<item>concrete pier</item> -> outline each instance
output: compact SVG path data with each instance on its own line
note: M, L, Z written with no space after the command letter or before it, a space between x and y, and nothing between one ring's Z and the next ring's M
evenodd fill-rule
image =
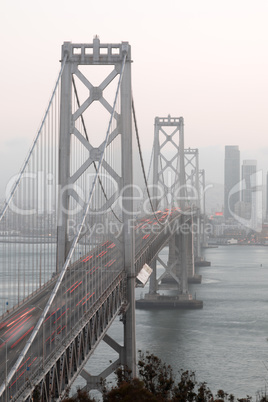
M188 277L188 284L201 284L202 280L202 275L195 274L194 276L190 277Z
M136 300L136 308L139 309L203 309L203 301L192 299L192 295L187 295L171 296L155 294L145 294L145 298L143 299Z
M194 266L196 267L200 267L211 266L211 262L209 261L207 261L201 258L197 259L194 262Z
M162 283L158 285L158 289L161 290L169 290L178 289L178 285L176 281L170 276L167 275L166 277L162 278L161 282ZM202 275L196 274L195 274L192 276L187 278L188 284L201 284L202 282Z

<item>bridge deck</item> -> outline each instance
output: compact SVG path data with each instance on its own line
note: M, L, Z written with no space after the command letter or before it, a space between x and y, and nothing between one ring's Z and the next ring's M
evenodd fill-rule
M42 329L43 333L37 338L8 388L9 396L13 394L13 400L24 398L29 394L34 384L39 384L44 395L48 393L47 387L52 387L55 395L59 395L65 388L70 386L83 367L89 357L105 334L113 320L118 314L126 299L125 294L126 278L122 261L122 254L113 242L107 240L101 247L97 247L88 255L84 256L69 268L59 290L63 296L61 305L54 305L45 319ZM1 382L5 382L5 374L9 372L26 342L48 300L57 279L55 276L54 280L27 302L0 321L0 338L3 342L0 346L0 358L2 362L7 360L7 368L4 364L0 373ZM181 214L175 210L171 214L161 213L157 219L154 215L138 220L135 229L135 271L137 275L145 263L150 264L157 254L165 245L179 226ZM79 278L86 269L88 274L88 282L87 287L92 290L85 300L85 294ZM94 253L98 253L99 259L98 267L94 266L91 258ZM71 298L75 307L71 310L66 307ZM102 281L96 281L97 275L105 271ZM71 282L72 275L67 274L75 271L76 283ZM76 322L77 308L83 318ZM42 353L44 360L40 357L40 349L43 349Z

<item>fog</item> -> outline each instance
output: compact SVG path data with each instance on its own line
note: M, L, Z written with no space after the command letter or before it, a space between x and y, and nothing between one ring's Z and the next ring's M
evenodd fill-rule
M60 68L61 46L64 41L91 43L96 33L103 43L129 42L132 50L132 87L143 153L148 162L152 146L155 116L165 117L169 114L173 117L184 116L185 128L185 147L200 148L200 168L206 170L206 178L208 182L223 184L224 145L238 145L241 152L241 164L243 159L257 159L259 170L267 171L268 130L267 111L268 92L267 15L268 3L264 0L254 3L240 0L221 3L210 0L187 2L183 0L148 3L137 0L134 4L118 0L112 3L107 0L96 2L78 0L75 5L70 0L40 3L29 0L22 2L16 0L11 3L6 1L2 4L0 32L2 37L0 91L1 114L0 119L0 162L1 166L0 191L1 198L8 181L19 169L38 129Z

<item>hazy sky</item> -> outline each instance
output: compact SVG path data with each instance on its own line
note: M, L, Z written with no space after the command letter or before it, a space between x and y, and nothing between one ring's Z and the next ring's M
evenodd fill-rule
M183 116L185 123L185 147L200 148L200 168L206 168L206 178L219 183L223 181L224 145L239 145L242 159L257 159L261 169L268 170L268 121L267 117L268 93L268 0L227 0L223 2L218 0L130 1L125 0L71 1L1 0L1 52L0 101L1 105L0 128L0 185L3 193L3 183L20 168L40 124L60 67L61 46L64 41L91 43L97 33L101 42L112 43L129 42L132 49L132 86L141 140L144 152L151 150L155 116L165 117L169 114L173 117Z

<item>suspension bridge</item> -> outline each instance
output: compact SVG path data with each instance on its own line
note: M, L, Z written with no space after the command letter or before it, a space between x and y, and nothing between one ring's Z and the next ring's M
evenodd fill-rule
M120 365L127 365L135 377L136 368L135 308L202 308L202 302L193 300L188 288L188 281L195 278L194 261L200 254L200 244L206 240L200 234L201 219L205 214L200 188L204 188L204 172L199 170L197 149L184 149L184 122L182 117L156 117L154 139L148 173L145 169L131 85L131 48L128 42L116 44L104 44L95 36L93 43L85 44L64 43L62 47L61 66L45 115L20 172L9 185L4 206L0 216L1 317L0 326L0 400L30 401L34 390L38 390L41 401L61 401L79 375L87 381L87 389L98 388L100 378L105 378ZM102 339L118 353L118 359L113 362L98 376L91 376L84 366ZM123 345L119 344L106 333L117 316L122 320L124 339ZM135 287L143 285L149 280L149 290L144 299L135 301ZM158 253L167 245L169 249L168 263L163 262ZM159 289L174 289L175 297L159 295ZM164 274L157 276L158 263L164 268Z

